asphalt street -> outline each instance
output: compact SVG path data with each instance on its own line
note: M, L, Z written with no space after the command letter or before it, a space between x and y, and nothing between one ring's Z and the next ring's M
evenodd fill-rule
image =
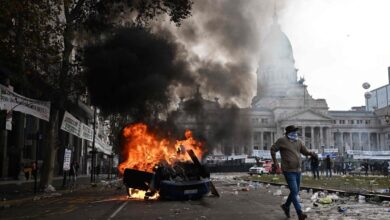
M34 197L18 198L1 202L0 219L36 219L75 220L79 219L98 220L124 219L157 220L173 219L188 220L201 220L206 219L221 220L240 219L247 220L270 219L281 220L286 219L279 206L290 192L285 187L271 186L255 183L250 183L234 178L245 174L234 174L212 174L212 179L221 196L217 197L209 194L200 200L190 201L157 201L133 200L127 198L123 185L120 181L112 182L101 182L95 187L87 186L79 187L72 191L68 190L47 194L41 194ZM338 219L348 220L357 219L390 219L389 204L361 203L352 198L340 198L331 204L321 205L314 207L311 198L314 194L301 190L302 206L309 215L309 219L325 220ZM337 210L340 205L346 211L341 213ZM292 207L292 219L297 219Z
M221 175L222 178L216 177L213 181L222 197L217 197L209 195L200 200L192 201L160 201L128 200L121 183L115 184L100 184L96 187L89 187L73 191L74 192L54 193L46 196L42 195L31 198L20 199L11 201L3 201L3 203L8 202L9 206L0 210L0 219L54 219L58 220L81 219L156 219L222 219L243 219L247 220L254 219L285 219L285 218L279 207L280 203L280 199L267 192L266 188L246 191L249 188L237 186L237 181L233 180L233 175Z

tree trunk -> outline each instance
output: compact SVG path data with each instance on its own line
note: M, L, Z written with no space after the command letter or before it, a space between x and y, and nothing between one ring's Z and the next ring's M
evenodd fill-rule
M59 110L53 108L51 111L49 123L49 127L47 137L47 144L44 148L43 169L40 185L42 189L52 184L54 173L54 168L56 155L58 148L58 142L59 116Z
M73 49L72 41L73 39L73 29L72 24L68 23L69 15L69 7L64 1L65 17L67 23L63 33L63 40L64 46L62 54L62 63L58 82L59 92L59 96L54 96L52 102L56 104L56 110L52 104L52 110L50 116L48 135L47 134L48 142L45 153L44 159L43 176L41 182L41 187L45 187L52 184L54 172L54 168L56 155L59 148L58 143L59 117L59 112L65 108L65 103L68 97L70 91L68 79L70 62L71 53Z

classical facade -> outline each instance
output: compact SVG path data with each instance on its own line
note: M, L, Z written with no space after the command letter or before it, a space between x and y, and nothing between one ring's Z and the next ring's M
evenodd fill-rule
M275 16L269 33L262 43L261 53L257 73L257 91L250 108L240 109L240 121L248 122L250 126L250 134L239 141L235 140L220 140L219 148L217 152L261 156L269 152L271 146L278 137L284 135L284 128L292 124L300 128L300 137L307 147L319 153L334 153L340 156L363 154L365 152L381 152L387 155L390 151L390 119L389 112L385 121L387 105L383 108L368 109L364 106L360 107L354 107L348 111L329 111L326 99L315 99L309 94L303 78L298 79L291 43L288 38L282 31ZM206 123L202 127L208 135L212 136L212 130L208 130L207 124L220 124L219 112L222 110L217 101L209 101L202 99L198 89L195 96L187 101L196 100L202 100L198 103L204 103L203 116L202 123ZM181 116L176 123L183 127L196 128L197 120L193 117L183 114L183 100L178 110ZM227 145L241 146L233 148L233 153L223 149L232 147ZM373 100L367 100L372 106Z
M275 18L270 31L264 41L257 73L257 95L252 99L251 115L252 131L251 145L254 151L269 150L273 142L282 135L286 126L293 124L300 127L301 138L309 149L313 149L319 152L333 152L343 155L358 151L390 151L388 128L389 124L385 123L384 116L373 110L362 107L356 107L349 111L329 111L328 106L325 99L313 99L309 93L303 79L298 79L291 44L288 38L282 31Z

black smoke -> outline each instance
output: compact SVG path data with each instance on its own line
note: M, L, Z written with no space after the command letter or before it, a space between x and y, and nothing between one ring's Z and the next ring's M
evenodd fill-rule
M85 49L85 65L87 70L85 75L86 83L91 95L91 102L106 112L117 113L130 113L134 118L134 120L143 120L155 116L166 109L171 99L168 92L168 88L177 84L192 84L193 80L189 74L187 63L177 58L176 54L178 49L176 44L150 33L148 30L135 27L130 28L116 30L108 39L100 43L91 45Z
M184 21L180 27L176 27L166 22L157 21L152 28L153 32L158 33L163 33L170 32L169 38L185 46L180 48L185 51L180 53L181 57L189 62L192 68L192 73L200 86L202 94L209 99L214 99L214 97L219 97L221 102L227 104L235 104L241 107L249 106L256 91L256 70L258 66L261 42L267 32L267 28L272 22L274 7L274 1L269 1L247 0L244 2L233 0L216 0L212 1L202 0L194 1L192 16ZM187 96L195 87L191 87L183 88L181 87L176 89L174 95L179 96ZM277 10L282 7L283 2L276 1Z

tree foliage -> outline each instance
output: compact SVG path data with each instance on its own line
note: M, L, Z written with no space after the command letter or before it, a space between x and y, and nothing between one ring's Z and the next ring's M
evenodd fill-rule
M134 22L142 26L148 25L148 21L166 13L170 17L171 21L179 25L181 21L190 15L192 0L62 0L36 0L32 1L18 0L0 0L0 67L4 67L10 70L12 84L18 89L30 88L36 92L35 98L50 100L52 104L49 126L49 130L45 137L47 137L47 145L45 150L44 167L41 185L51 184L54 170L55 157L58 146L59 113L64 110L66 102L79 93L84 92L85 86L80 74L83 69L81 65L83 45L93 39L100 37L101 33L109 30L113 27L127 24L126 16L130 16L134 14L135 18Z

